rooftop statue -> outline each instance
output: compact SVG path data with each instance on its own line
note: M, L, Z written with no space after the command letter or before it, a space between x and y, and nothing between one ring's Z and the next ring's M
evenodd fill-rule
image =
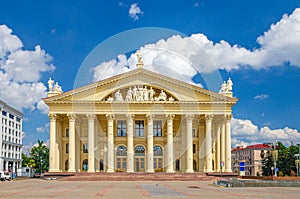
M230 77L227 81L227 82L225 81L222 83L221 88L219 92L219 93L224 95L228 97L232 97L233 96L232 89L233 83Z
M144 66L143 59L141 55L140 50L137 50L136 55L138 59L138 63L136 65L137 68L142 68Z

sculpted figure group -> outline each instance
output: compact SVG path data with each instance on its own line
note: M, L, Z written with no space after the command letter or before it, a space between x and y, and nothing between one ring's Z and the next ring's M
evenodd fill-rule
M164 90L161 90L159 94L155 97L156 92L155 91L151 86L149 90L147 87L147 86L138 85L137 87L136 84L133 88L131 87L128 89L125 98L125 100L124 99L121 92L119 90L114 94L115 98L111 97L107 98L107 101L167 101L167 100L171 101L175 101L173 97L168 97Z
M63 92L61 86L60 87L57 81L55 84L54 86L54 80L51 79L51 76L48 81L49 94L50 93L61 93Z

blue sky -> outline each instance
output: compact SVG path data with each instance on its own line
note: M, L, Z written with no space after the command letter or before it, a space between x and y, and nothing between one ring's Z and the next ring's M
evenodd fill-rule
M299 117L300 107L299 103L300 99L300 9L300 0L230 1L195 1L191 0L155 1L74 1L12 1L1 2L0 26L0 98L10 104L24 112L23 130L26 134L23 140L24 146L30 146L36 143L38 139L46 141L49 139L49 120L45 111L45 107L40 100L46 93L47 80L50 76L61 84L64 91L71 90L77 77L76 76L84 61L95 47L113 36L129 30L146 27L156 27L179 32L182 36L168 40L167 35L161 34L169 51L174 49L174 43L178 45L177 53L181 53L180 49L195 50L196 57L200 50L190 49L186 41L197 41L201 47L215 64L223 79L232 78L234 84L233 89L234 95L240 99L234 108L232 126L232 144L250 144L268 141L280 140L286 143L292 142L300 144L300 122ZM90 77L92 82L102 77L96 77L98 68L105 68L109 63L114 69L106 75L116 74L129 68L124 65L132 65L134 59L129 52L114 52L125 56L107 57L104 63L90 66L95 73ZM152 39L153 31L143 35L145 43L139 47L147 51L145 44L149 43L157 47L163 45ZM193 71L182 75L191 81L197 79ZM197 73L209 73L209 69L204 67ZM194 62L201 64L201 60L195 58ZM149 64L155 59L150 56ZM119 45L126 45L131 42L126 42ZM200 82L204 87L206 82Z

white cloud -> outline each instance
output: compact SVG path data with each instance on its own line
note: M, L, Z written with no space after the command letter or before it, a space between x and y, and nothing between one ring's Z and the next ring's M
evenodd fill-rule
M37 104L37 109L40 110L42 114L48 114L49 112L49 106L45 104L46 103L42 100L40 100Z
M233 118L231 122L232 140L232 146L245 144L250 145L258 143L267 143L279 141L285 144L285 145L290 145L292 141L294 143L299 143L300 141L300 133L298 130L289 128L290 127L286 127L282 129L271 129L267 126L265 126L261 128L260 129L249 120L237 119Z
M266 94L261 94L256 96L255 95L254 99L263 100L268 98L270 96Z
M129 16L135 21L139 19L139 15L142 15L143 13L138 5L138 3L133 3L135 4L131 4L129 11Z
M0 95L2 100L17 109L22 109L22 108L34 110L41 98L46 96L46 88L40 80L42 73L54 71L55 67L49 63L52 59L40 46L36 46L34 50L22 50L23 45L20 39L16 36L12 34L12 30L3 24L0 28ZM45 111L41 103L39 103L39 109Z
M246 67L251 67L255 69L261 69L279 65L289 60L294 65L300 67L300 61L299 51L300 47L300 7L290 15L284 15L280 21L272 25L270 29L261 36L256 39L260 47L253 50L242 47L237 44L232 45L224 40L216 43L208 39L206 35L200 33L192 35L188 37L183 37L176 35L171 37L166 40L162 39L155 43L146 45L140 48L146 68L154 70L159 73L165 74L192 83L193 76L198 72L207 73L221 69L231 70ZM135 68L136 57L133 53L126 60L124 56L122 59L113 60L106 62L99 67L94 68L94 80L102 79L99 73L104 77L112 76L118 74L122 71ZM108 72L100 71L107 67Z
M47 123L43 126L37 127L36 130L39 134L40 133L49 132L49 125L51 124Z

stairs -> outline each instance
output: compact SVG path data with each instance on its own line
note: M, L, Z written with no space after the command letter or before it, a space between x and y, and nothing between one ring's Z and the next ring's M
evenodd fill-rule
M68 176L60 179L60 180L65 181L210 181L215 180L218 178L214 176L208 176L204 173L143 173L145 172L139 173L127 173L123 172L109 173L92 173L82 172L80 173L75 173L74 176Z

